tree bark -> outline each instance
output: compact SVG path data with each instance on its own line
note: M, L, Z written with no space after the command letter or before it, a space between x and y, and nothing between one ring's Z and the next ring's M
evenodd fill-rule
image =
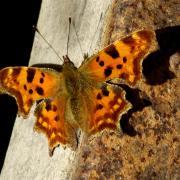
M133 32L142 29L154 29L156 33L160 51L155 52L145 59L143 64L144 82L136 89L126 88L126 92L134 108L122 119L124 128L123 132L114 133L108 130L90 137L78 151L74 152L69 149L64 149L60 147L56 149L52 158L48 156L47 140L44 136L33 132L33 126L35 119L32 110L29 118L23 121L22 118L17 118L12 135L1 176L2 180L41 179L55 180L64 179L148 179L179 179L179 131L179 87L179 51L179 21L178 0L171 1L163 0L152 1L146 0L117 0L113 1L107 0L43 0L38 24L38 28L43 36L44 36L58 53L61 56L67 54L68 19L70 15L75 26L82 49L81 49L73 28L70 33L69 56L77 67L81 64L83 57L83 53L87 53L91 54L97 50L101 49L99 41L105 45ZM30 64L43 63L53 63L60 64L62 62L44 40L36 33ZM111 2L113 2L109 15L104 22L104 17ZM99 37L106 26L102 39ZM172 77L172 72L176 75Z

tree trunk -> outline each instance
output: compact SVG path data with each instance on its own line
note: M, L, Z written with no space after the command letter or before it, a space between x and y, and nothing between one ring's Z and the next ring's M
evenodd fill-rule
M78 36L77 40L73 27L70 33L69 56L77 67L81 64L83 57L83 53L94 53L101 48L99 42L103 42L103 46L118 39L122 36L141 29L154 29L156 33L160 49L147 57L143 62L143 82L138 86L139 90L130 88L124 86L127 95L127 99L132 103L133 107L125 116L121 118L121 126L123 131L115 133L108 130L90 137L78 151L73 152L69 149L64 150L60 147L55 149L54 156L50 158L48 154L47 141L44 136L33 132L33 126L35 119L32 111L27 121L17 117L1 176L3 180L30 179L44 180L69 179L159 179L179 179L179 131L179 90L178 86L180 83L179 65L178 67L180 57L178 52L179 46L179 21L178 0L169 1L165 0L150 1L148 0L118 0L112 1L108 0L56 0L52 1L48 0L43 0L38 24L38 28L43 35L50 43L60 56L67 54L68 20L70 15L74 23ZM54 63L58 64L62 62L44 40L36 33L30 64L41 63ZM100 35L103 29L106 24L105 32L100 41ZM113 2L110 11L106 12L111 2ZM78 38L82 47L81 49L78 40ZM108 14L104 20L105 13Z

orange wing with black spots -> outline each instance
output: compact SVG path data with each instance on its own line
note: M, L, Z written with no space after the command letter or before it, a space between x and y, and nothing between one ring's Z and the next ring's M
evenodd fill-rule
M37 107L35 111L35 115L37 119L35 126L34 125L34 130L44 133L47 136L49 145L50 155L52 155L52 153L55 147L60 144L64 145L68 145L73 149L77 148L77 143L75 129L73 129L65 119L65 115L66 99L65 97L60 97L57 99L51 100L49 99L43 100Z
M59 144L65 144L75 148L76 138L75 133L67 122L64 121L64 109L66 105L66 96L67 94L64 85L64 79L61 73L52 69L45 68L27 67L9 67L1 70L0 73L0 88L2 93L6 93L11 95L15 97L17 101L18 106L19 114L26 118L34 102L43 99L38 105L35 110L36 122L34 128L36 131L44 133L47 136L49 144L50 156L54 148Z
M142 30L134 33L130 36L128 36L121 40L116 41L89 59L88 61L84 62L80 68L80 72L86 73L86 75L95 80L100 82L110 80L117 78L118 79L124 83L124 82L131 86L135 85L137 81L141 78L141 69L142 61L144 58L146 56L152 51L154 47L155 46L151 45L155 43L155 35L153 31Z
M9 68L5 68L0 71L0 87L2 90L4 92L14 96L16 98L18 106L19 114L20 114L24 117L26 117L27 116L34 101L54 96L57 92L59 90L57 84L61 84L62 83L59 75L55 71L41 68L29 67L7 67Z
M48 139L50 154L52 154L54 148L60 144L67 145L75 149L77 146L76 132L78 128L82 129L89 135L99 132L105 128L114 129L118 129L120 118L123 114L131 108L131 104L126 100L124 90L114 83L126 83L127 85L134 86L141 77L141 71L143 58L153 50L155 41L155 34L151 31L144 30L142 31L136 32L131 35L113 43L97 54L87 60L77 69L67 56L64 56L64 62L63 66L53 65L50 67L46 64L33 67L10 67L0 70L0 93L8 93L16 98L20 115L26 118L34 101L43 100L36 106L35 115L37 120L34 127L36 131L44 133Z
M93 90L84 95L86 103L90 99L94 99L92 105L87 104L88 114L90 114L90 118L88 120L88 130L89 134L97 132L105 128L115 129L119 127L119 120L121 115L131 108L131 104L126 100L125 96L125 92L119 87L112 84L115 83L125 83L131 86L136 85L137 81L141 79L141 74L142 62L145 56L147 56L150 52L154 50L155 36L153 31L142 30L134 33L133 34L113 43L95 55L84 62L79 68L79 72L85 76L89 82L96 82L96 87L92 88Z
M100 89L95 89L94 87L91 97L94 101L94 104L88 108L88 114L90 114L90 117L88 121L88 132L89 134L93 134L97 132L99 132L105 128L114 129L119 129L120 124L119 126L120 117L131 108L131 104L127 101L125 97L125 93L121 88L116 85L112 85L104 83Z

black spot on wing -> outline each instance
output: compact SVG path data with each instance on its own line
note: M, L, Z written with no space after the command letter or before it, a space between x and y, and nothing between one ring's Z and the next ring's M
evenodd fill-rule
M44 79L42 78L40 78L39 82L42 84L44 81Z
M102 89L102 94L105 96L109 96L109 91L106 89Z
M24 86L24 90L27 90L27 86L25 84Z
M36 70L31 68L28 68L27 71L27 82L30 83L33 81Z
M58 121L60 119L58 115L53 119L56 121Z
M125 57L123 57L123 63L126 63L127 62L127 58Z
M97 110L99 110L103 108L103 105L102 104L98 104L96 107Z
M42 77L45 77L45 75L42 71L41 73Z
M33 94L33 90L31 89L29 89L29 94Z
M57 111L57 106L55 105L53 105L53 110L54 112Z
M38 86L36 87L36 91L39 95L43 95L44 93L44 92L43 88L42 88Z
M46 107L45 107L47 111L50 111L52 107L51 104L51 102L47 100L46 103Z
M119 64L115 67L118 69L122 69L122 65L120 64Z
M96 97L98 100L102 99L102 97L100 93L98 93Z
M99 64L101 67L104 66L104 61L100 61Z
M106 48L105 51L105 52L113 58L118 58L120 56L119 53L116 48L112 43L111 45Z
M99 56L96 57L96 62L99 62Z
M111 75L112 71L113 68L109 66L104 70L104 75L107 77Z

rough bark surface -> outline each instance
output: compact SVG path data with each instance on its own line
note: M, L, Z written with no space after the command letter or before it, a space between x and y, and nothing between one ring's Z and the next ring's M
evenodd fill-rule
M123 86L127 93L126 97L133 105L133 109L121 118L121 126L123 131L118 133L112 132L107 130L95 137L90 138L88 142L84 145L79 162L79 166L76 172L76 179L110 179L114 180L125 179L174 179L180 179L180 99L180 45L179 41L180 35L180 15L179 11L180 5L178 0L159 0L155 1L151 0L116 0L113 4L108 16L105 33L103 40L105 45L131 32L146 28L155 29L160 49L150 55L144 60L143 67L144 82L136 89L131 89L126 86Z

